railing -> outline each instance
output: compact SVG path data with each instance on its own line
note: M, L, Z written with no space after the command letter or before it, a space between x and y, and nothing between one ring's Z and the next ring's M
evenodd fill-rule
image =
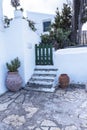
M49 45L39 44L38 46L36 43L35 48L35 59L36 65L53 65L53 58L52 45L51 44Z
M87 44L87 31L82 31L81 36L81 44L83 45Z

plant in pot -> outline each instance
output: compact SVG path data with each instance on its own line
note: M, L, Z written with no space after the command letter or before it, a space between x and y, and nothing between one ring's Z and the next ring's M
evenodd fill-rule
M14 91L18 91L22 86L22 79L20 75L19 76L18 68L19 68L21 64L18 57L12 60L11 61L10 63L6 63L6 64L8 71L6 79L6 85L9 90Z
M20 6L20 0L11 0L11 4L15 9L16 11L17 9L17 7Z
M15 8L14 13L14 17L17 18L22 18L23 16L23 8L18 9L18 8L20 5L20 0L11 0L11 5Z

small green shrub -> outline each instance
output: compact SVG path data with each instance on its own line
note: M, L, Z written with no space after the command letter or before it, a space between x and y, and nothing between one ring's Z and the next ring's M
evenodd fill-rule
M15 58L15 59L10 62L12 63L6 63L7 68L9 72L14 72L18 71L18 69L20 66L20 62L18 58L19 57Z

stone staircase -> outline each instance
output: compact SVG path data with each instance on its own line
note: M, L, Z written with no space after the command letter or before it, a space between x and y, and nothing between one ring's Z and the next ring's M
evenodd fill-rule
M30 90L41 91L50 92L54 92L56 89L58 85L58 76L57 75L58 69L55 69L54 66L36 66L36 69L35 67L34 72L31 78L27 83L25 89Z

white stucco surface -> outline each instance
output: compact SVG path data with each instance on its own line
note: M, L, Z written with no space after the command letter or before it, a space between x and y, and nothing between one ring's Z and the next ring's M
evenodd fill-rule
M9 28L4 29L4 32L0 31L0 69L1 67L0 76L0 94L1 94L8 90L7 89L5 83L5 81L7 73L6 62L10 62L12 60L17 57L20 59L21 63L21 67L19 68L19 72L23 80L23 86L25 86L25 83L28 81L32 74L35 67L35 47L34 49L35 44L38 44L40 40L40 37L34 32L30 29L26 20L16 17L18 18L16 18L12 20Z
M10 62L12 60L17 57L20 59L21 63L21 67L19 68L19 72L23 80L23 87L29 79L33 73L33 71L35 67L35 44L39 44L40 38L36 31L35 33L30 29L26 20L22 19L22 15L21 17L16 17L12 20L9 28L5 28L2 32L2 30L0 30L0 94L1 94L7 91L7 89L5 83L6 75L8 70L7 70L6 66L6 62ZM71 48L61 49L55 52L56 51L52 51L54 52L53 58L54 64L54 68L57 68L58 70L58 76L62 73L66 73L69 75L71 84L72 83L87 83L87 47L80 47L76 48ZM48 66L47 66L48 68L50 67Z
M29 78L35 65L35 61L34 46L35 44L39 43L39 38L36 33L31 30L28 25L27 21L26 21L23 19L14 19L11 24L10 26L11 27L7 29L5 33L6 38L5 39L6 44L7 42L6 46L6 50L7 54L6 59L7 57L7 61L9 61L14 58L16 57L20 57L19 58L21 61L21 65L20 72L22 76L23 80L25 78L25 83L27 79L26 78Z
M39 13L31 12L27 12L28 19L34 22L35 24L35 26L37 30L37 34L40 36L42 36L40 35L44 33L43 30L43 22L47 21L51 21L52 24L54 21L54 16L56 15L49 14ZM46 31L46 33L47 33L47 32Z
M7 90L5 85L5 81L6 71L5 67L6 55L7 55L5 51L5 47L4 36L4 32L0 32L0 94L2 94Z
M80 47L78 48L74 48L62 49L55 52L54 59L54 63L55 65L58 69L59 70L58 75L60 75L62 73L67 73L70 77L70 82L73 83L86 83L87 81L87 47Z

